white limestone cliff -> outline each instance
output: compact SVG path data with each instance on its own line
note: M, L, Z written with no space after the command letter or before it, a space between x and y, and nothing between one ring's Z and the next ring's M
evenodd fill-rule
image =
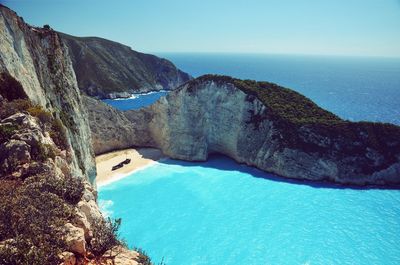
M95 167L93 151L90 145L91 138L87 116L87 112L83 105L71 61L68 54L68 50L54 31L31 27L27 24L11 10L5 7L0 7L0 72L8 74L20 82L29 99L34 103L40 105L61 119L67 130L68 140L71 145L74 173L82 176L86 176L93 182L95 175Z
M233 82L219 82L217 78L199 78L199 80L191 81L144 109L120 112L97 101L86 102L92 122L90 126L95 140L95 152L100 153L104 151L105 146L113 146L118 149L136 146L144 146L160 148L164 154L172 158L193 161L206 161L209 154L216 153L227 155L237 161L287 178L306 180L328 181L337 183L361 185L367 184L388 185L400 182L400 155L398 149L396 161L387 163L389 155L368 146L368 141L360 138L359 144L339 135L333 138L308 125L300 126L295 133L301 140L302 147L287 144L283 139L288 137L288 132L278 126L276 121L269 116L272 110L256 97L247 93L235 86ZM111 135L125 127L124 138L111 138L110 131L102 129L108 125L113 127ZM393 145L392 154L400 143L387 139L388 146ZM364 173L364 166L373 164L372 173ZM361 136L367 132L361 126L354 125ZM346 153L345 147L354 148L353 154ZM103 119L105 112L113 113L113 115ZM322 151L314 151L310 148L321 148ZM357 149L357 145L364 147L361 151Z

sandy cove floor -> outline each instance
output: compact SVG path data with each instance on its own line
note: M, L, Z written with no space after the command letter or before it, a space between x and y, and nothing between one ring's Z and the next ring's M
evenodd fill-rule
M134 148L117 151L115 151L97 156L95 157L96 162L97 176L96 178L97 186L103 186L120 179L134 172L135 171L156 163L156 161L165 157L159 149L151 148L144 148L132 149ZM112 171L112 167L125 160L127 158L131 159L130 163L119 169Z

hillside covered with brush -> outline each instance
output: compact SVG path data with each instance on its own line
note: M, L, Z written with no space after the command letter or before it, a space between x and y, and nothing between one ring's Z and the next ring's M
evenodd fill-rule
M77 37L60 33L62 39L68 47L80 89L90 96L104 98L125 97L132 93L146 92L158 90L171 90L191 79L190 75L176 68L170 61L153 55L141 53L133 50L128 46L108 40L96 37Z

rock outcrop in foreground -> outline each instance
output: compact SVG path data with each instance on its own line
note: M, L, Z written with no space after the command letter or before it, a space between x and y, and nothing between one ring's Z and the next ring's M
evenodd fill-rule
M9 102L3 99L0 102L0 260L0 264L57 264L68 265L91 264L140 264L138 260L147 258L136 252L125 249L117 239L113 231L116 224L105 220L96 203L96 193L89 182L73 174L71 169L70 152L64 129L57 119L52 118L50 113L36 106L31 106L28 100L16 100Z
M77 37L59 33L61 37L68 47L80 89L90 96L102 98L109 98L128 97L133 93L139 93L160 90L172 90L192 78L189 75L179 70L169 61L153 55L136 52L129 47L116 42L96 37Z
M95 152L102 152L109 143L118 148L133 146L146 146L159 148L169 157L183 160L198 161L205 161L209 154L216 153L224 154L239 162L288 178L307 180L327 181L345 184L363 185L367 184L388 185L400 183L400 127L388 124L345 121L331 113L318 107L315 103L294 91L266 82L244 81L228 77L207 75L190 81L149 107L139 110L132 110L112 115L119 118L108 117L104 120L101 108L106 112L111 111L98 102L96 111L89 105L89 109L90 123L93 136ZM126 127L126 119L130 122L131 128L127 128L124 139L113 138L103 129L98 128L97 123L104 127L108 125L115 128Z

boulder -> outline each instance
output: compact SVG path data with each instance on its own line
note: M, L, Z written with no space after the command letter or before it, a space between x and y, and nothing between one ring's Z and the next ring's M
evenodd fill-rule
M2 120L2 123L7 123L7 122L20 125L21 126L25 128L33 129L37 129L40 130L40 127L37 122L36 119L28 114L23 113L19 112L20 113L16 113Z
M88 241L93 237L93 233L91 229L91 226L87 219L85 214L83 213L78 209L76 209L73 224L77 227L82 228L84 231L85 240Z
M91 201L80 201L77 206L82 213L85 214L86 217L90 224L92 224L98 222L103 219L103 217L95 201L93 200L89 200Z
M108 258L113 258L114 260L114 265L141 265L138 261L139 257L139 253L138 252L126 249L120 246L116 246L110 250L106 251L103 256L103 257Z
M76 265L76 258L74 254L75 253L69 252L64 252L60 254L60 258L62 261L63 262L59 265Z
M31 158L30 151L30 147L26 142L12 139L0 145L0 163L4 169L5 168L15 166L18 164L22 164L30 162Z
M86 181L83 181L85 189L84 190L83 197L82 195L82 200L89 201L96 201L97 193L97 192L93 187L91 184Z
M6 122L14 123L20 125L22 125L25 121L26 123L27 115L23 113L16 113L6 118L1 121L3 123L8 123Z
M35 129L24 130L23 132L19 132L13 135L11 138L17 140L23 141L32 146L39 144L37 143L48 144L52 144L52 140L51 142L50 139L45 137L40 129L34 128Z
M84 230L75 226L70 223L68 223L64 225L65 238L64 239L66 243L68 250L72 252L80 255L85 256L86 252L86 242L84 232Z

